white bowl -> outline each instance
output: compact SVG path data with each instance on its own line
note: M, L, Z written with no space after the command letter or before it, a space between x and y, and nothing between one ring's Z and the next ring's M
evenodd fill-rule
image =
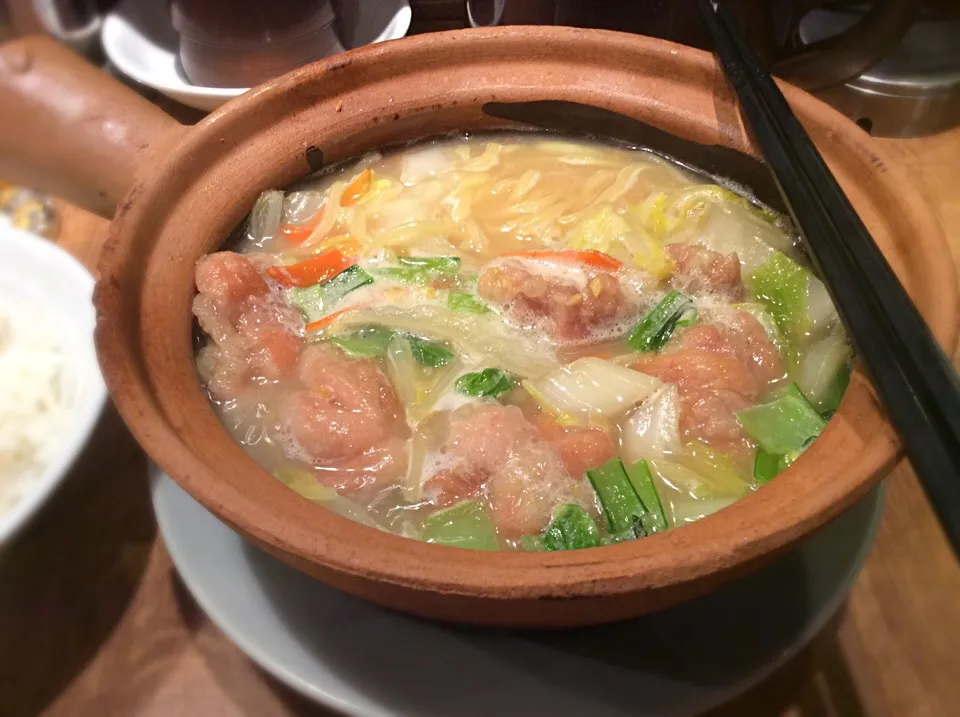
M58 324L54 329L61 333L70 357L70 371L80 387L80 398L69 428L60 437L59 453L32 482L12 509L0 517L0 548L4 547L37 513L61 483L93 432L107 397L107 391L99 368L94 344L95 310L92 301L94 279L87 270L68 253L51 242L13 228L4 220L0 220L0 299L34 302Z
M248 88L217 88L192 85L183 75L178 58L178 35L172 26L167 2L152 0L122 0L105 19L101 36L105 52L110 60L122 73L178 102L200 110L211 111L233 98L246 92ZM340 0L339 5L339 19L337 24L341 31L340 43L349 50L364 45L404 37L409 29L412 14L408 0Z

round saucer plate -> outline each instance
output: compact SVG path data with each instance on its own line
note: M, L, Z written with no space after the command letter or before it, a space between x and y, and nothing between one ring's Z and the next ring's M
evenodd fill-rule
M264 670L293 689L322 704L358 717L528 717L535 714L556 717L664 717L695 714L734 697L784 664L824 627L843 601L871 549L882 512L883 494L879 488L793 551L758 572L692 602L628 622L569 631L523 632L462 628L417 619L374 606L309 578L247 543L198 504L168 477L154 470L151 494L161 533L182 580L214 623Z
M248 88L220 88L196 86L188 82L179 67L178 50L179 37L172 25L168 3L151 0L123 0L105 17L101 35L104 51L111 62L123 74L187 106L206 111L212 111L229 100L246 92ZM339 9L342 45L347 48L402 38L408 31L411 19L411 10L408 0L340 0Z

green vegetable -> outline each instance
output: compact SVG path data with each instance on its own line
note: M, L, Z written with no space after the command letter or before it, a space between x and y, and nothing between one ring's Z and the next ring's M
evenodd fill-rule
M478 500L468 500L432 514L425 519L420 537L425 542L469 549L493 551L499 550L499 541L495 527Z
M761 448L758 448L755 458L754 463L753 473L755 481L760 484L764 484L770 481L784 469L784 457L782 456L769 453Z
M628 343L633 350L648 352L660 350L667 342L685 311L690 307L691 299L687 296L675 290L670 290L661 300L632 331L628 339Z
M641 460L625 468L628 478L640 499L645 511L641 518L641 523L646 534L650 534L668 529L668 525L660 499L653 481L652 473L646 460Z
M802 448L783 455L774 455L758 447L754 463L754 478L757 483L764 484L768 482L788 468L815 439L811 438L803 444Z
M628 477L620 458L613 458L602 466L587 470L587 476L598 495L605 514L610 532L616 534L635 529L635 519L641 519L645 512L639 497Z
M581 506L574 504L569 504L561 508L545 532L542 540L546 550L550 551L579 549L600 546L601 542L599 531L594 521Z
M791 384L768 402L736 413L736 418L744 429L766 452L777 455L784 455L803 450L823 429L826 423L802 394L795 384Z
M411 267L437 274L454 274L458 273L461 265L461 259L458 257L401 257L398 261L403 266Z
M444 365L454 358L454 353L447 349L442 344L411 336L409 340L413 355L417 362L428 367L436 368Z
M770 258L756 269L744 282L751 296L751 300L763 304L773 319L786 343L785 352L791 364L796 363L797 355L794 347L806 331L809 322L806 311L806 296L809 271L782 253L776 251Z
M478 300L472 294L465 292L451 292L448 296L448 308L453 311L460 312L466 312L478 314L484 314L492 311L489 307Z
M388 267L375 270L376 275L405 283L414 284L424 284L440 276L457 275L461 262L460 257L402 257L398 259L400 267Z
M367 357L380 357L384 355L391 340L396 336L407 339L413 356L420 364L434 368L445 365L454 357L453 353L442 344L377 326L363 328L348 334L333 337L329 340L353 355Z
M308 323L321 319L338 302L347 294L365 285L373 282L373 277L356 264L346 269L325 283L319 284L304 288L295 288L290 290L289 294L292 303L300 309Z
M354 356L369 357L380 357L384 355L390 341L394 335L393 331L380 327L368 327L344 335L332 337L330 341Z
M455 390L466 395L481 397L487 396L496 397L514 388L514 382L510 375L497 368L488 368L478 372L467 373L457 379L455 383Z

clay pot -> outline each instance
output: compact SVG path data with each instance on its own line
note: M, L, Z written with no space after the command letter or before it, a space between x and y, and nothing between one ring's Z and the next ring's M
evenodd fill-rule
M248 212L262 189L287 185L321 166L391 143L443 132L509 125L482 112L482 103L549 99L581 102L638 118L680 137L754 153L729 90L710 54L666 42L604 31L546 27L461 31L410 38L356 50L293 72L232 101L192 128L181 127L147 103L46 40L26 39L0 48L0 174L55 192L115 219L101 262L97 295L99 355L114 402L143 448L191 495L246 538L293 566L360 597L411 613L446 620L502 626L567 626L607 622L670 606L753 569L843 512L882 478L901 449L865 377L856 371L840 408L819 440L787 472L749 497L693 525L615 546L558 554L484 553L430 545L365 528L300 497L264 472L225 432L202 391L194 366L190 313L194 262L219 245ZM942 345L952 351L957 333L956 278L947 245L932 210L914 187L868 136L841 115L798 89L786 87L785 92Z

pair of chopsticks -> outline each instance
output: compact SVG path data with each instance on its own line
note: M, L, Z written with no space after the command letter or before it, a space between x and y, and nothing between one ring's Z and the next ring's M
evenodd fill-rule
M955 553L960 555L960 382L956 372L808 136L769 74L762 68L721 3L697 0L725 73L737 94L745 117L798 227L804 236L807 249L826 286L897 431L903 439L909 457Z

